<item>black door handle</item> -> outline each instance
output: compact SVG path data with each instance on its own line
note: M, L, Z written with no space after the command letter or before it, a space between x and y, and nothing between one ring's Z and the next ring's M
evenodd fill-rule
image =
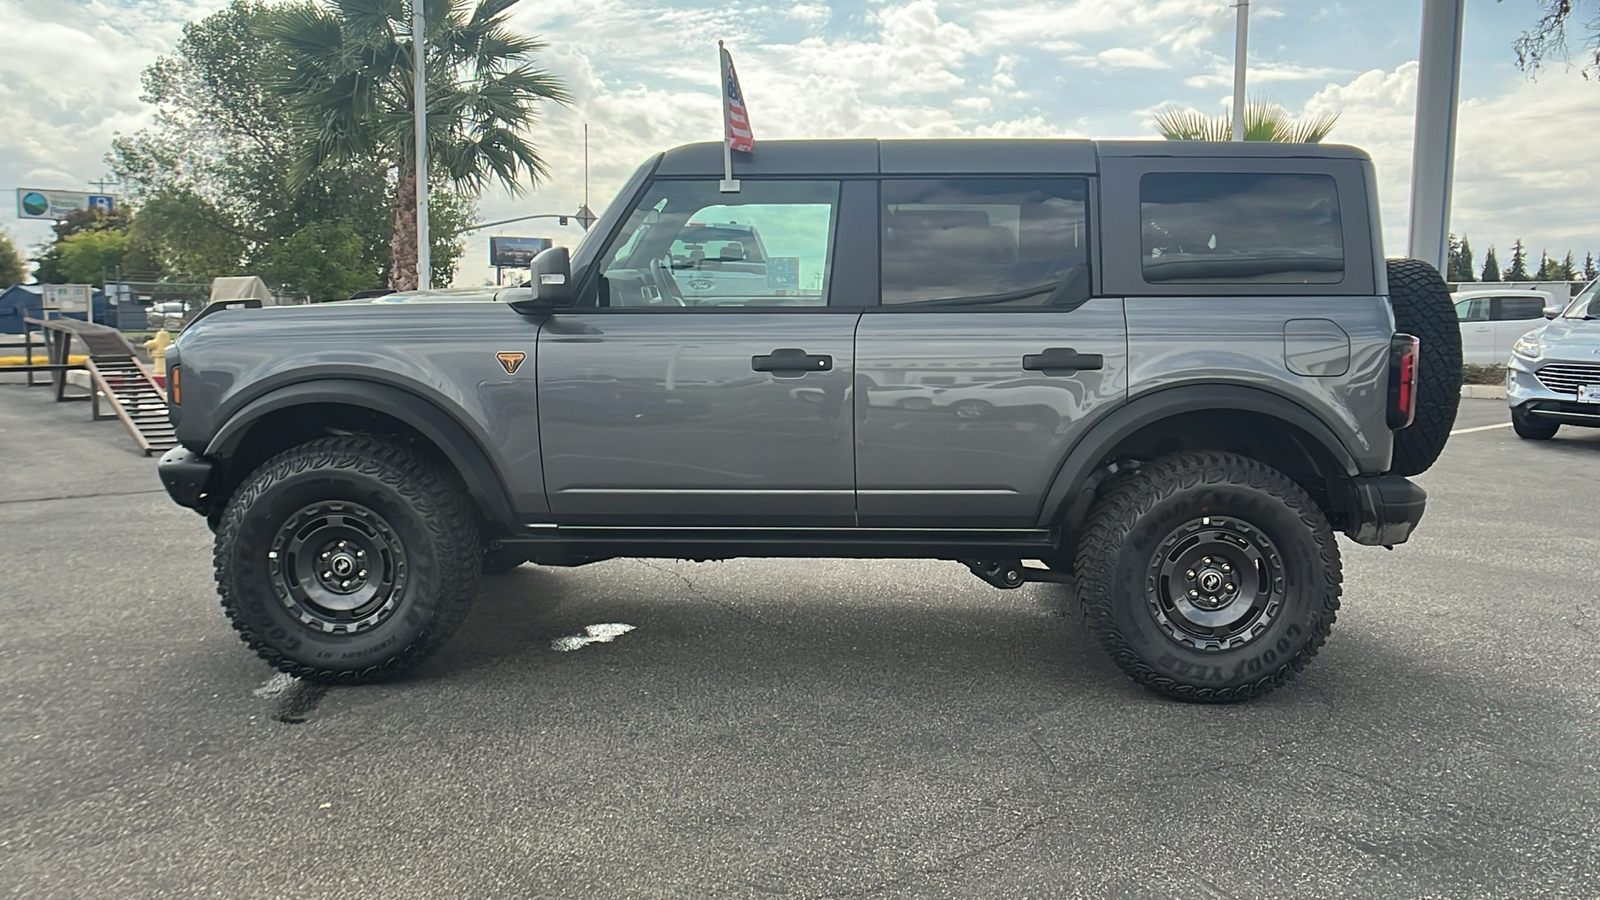
M1103 368L1104 360L1102 354L1089 354L1079 353L1071 348L1049 348L1038 354L1028 354L1023 357L1023 369L1033 371L1040 371L1048 375L1063 374L1083 370L1098 370Z
M833 361L830 355L812 355L802 349L786 348L773 350L769 355L760 355L751 357L751 366L754 371L772 373L776 377L797 377L807 372L824 371L831 371Z

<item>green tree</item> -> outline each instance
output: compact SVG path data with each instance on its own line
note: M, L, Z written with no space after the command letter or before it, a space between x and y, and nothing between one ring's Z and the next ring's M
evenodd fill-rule
M33 275L38 283L100 283L103 276L100 268L83 262L85 250L79 250L78 265L72 275L80 276L86 272L93 271L92 282L76 281L65 269L65 252L69 241L77 235L112 231L125 239L132 221L132 215L125 206L119 206L109 214L96 210L77 210L52 225L53 239L39 248L39 255L33 258L37 264ZM145 271L155 271L156 263L143 254L139 249L124 241L124 255L112 267L123 266ZM107 243L92 241L83 247L97 246Z
M1582 274L1585 281L1593 281L1600 277L1600 271L1597 271L1594 254L1591 252L1587 254Z
M291 184L302 184L325 166L375 158L396 171L389 284L404 290L417 284L413 104L414 41L408 0L318 0L288 7L261 30L288 57L287 76L276 85L294 121L297 156L290 170ZM518 0L480 0L474 8L462 3L430 4L425 35L429 160L435 172L459 191L476 197L493 180L516 193L549 173L528 135L544 102L565 102L570 96L555 77L535 67L533 58L546 45L507 27L508 11Z
M1569 249L1562 262L1554 266L1554 280L1567 281L1573 281L1577 279L1578 273L1573 252Z
M363 246L361 269L387 270L392 226L391 173L388 165L371 156L323 166L302 183L291 185L288 174L297 153L288 100L276 87L285 80L289 59L286 49L258 35L292 7L251 0L235 0L228 6L186 27L172 54L161 58L144 72L144 100L157 108L153 127L114 139L109 159L127 194L140 205L132 235L134 251L158 259L177 277L198 280L225 274L260 273L274 249L313 223L349 223L359 235ZM472 200L443 190L434 203L448 214L431 217L434 270L441 283L448 283L460 254L459 231L476 217ZM299 288L317 296L333 294L342 284L313 289L303 284Z
M313 301L347 299L353 292L379 286L382 278L381 270L363 259L363 240L358 231L347 222L334 223L314 223L304 227L284 241L268 249L262 257L262 274L292 291L309 295Z
M1492 283L1501 281L1501 274L1496 256L1495 248L1491 246L1486 253L1483 267L1480 278L1482 282Z
M1541 250L1541 258L1533 279L1537 281L1546 281L1554 279L1554 265L1546 250Z
M1446 280L1454 282L1470 282L1475 281L1473 252L1466 237L1458 238L1452 233L1449 237L1449 248L1447 256L1447 271Z
M1527 265L1526 251L1521 240L1517 239L1513 246L1513 254L1510 267L1503 273L1504 281L1509 282L1522 282L1530 280Z
M1513 43L1518 67L1534 77L1544 65L1547 57L1569 62L1570 54L1566 22L1585 5L1584 0L1535 0L1542 15L1531 30L1523 32ZM1581 45L1584 59L1580 70L1586 79L1600 74L1600 14L1583 24L1587 33Z
M16 245L5 231L0 230L0 290L23 281L26 276L26 265Z
M1286 109L1279 104L1251 100L1245 107L1244 124L1244 140L1291 143L1319 143L1331 132L1339 117L1337 113L1321 115L1299 122L1294 121ZM1232 139L1232 120L1229 114L1213 117L1192 109L1169 108L1155 113L1155 123L1165 139L1177 140L1225 142Z
M120 270L129 249L129 240L126 232L108 229L78 232L61 240L60 270L64 283L102 285L107 280L106 275Z

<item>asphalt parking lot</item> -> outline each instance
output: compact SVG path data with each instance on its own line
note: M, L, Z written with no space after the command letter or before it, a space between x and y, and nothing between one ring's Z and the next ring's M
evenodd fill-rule
M528 567L488 580L462 634L406 683L322 691L276 678L235 639L211 588L209 533L200 518L171 504L118 422L90 422L86 404L57 404L8 378L0 390L0 897L1106 897L1600 897L1600 431L1569 430L1541 445L1496 428L1458 434L1423 483L1432 499L1418 536L1393 552L1343 543L1346 599L1329 645L1296 683L1256 703L1216 707L1177 704L1139 690L1099 653L1062 586L992 590L955 563L745 560L706 564L620 560L569 570ZM613 641L557 653L551 641L606 622L635 626ZM1506 422L1502 401L1464 401L1458 429Z

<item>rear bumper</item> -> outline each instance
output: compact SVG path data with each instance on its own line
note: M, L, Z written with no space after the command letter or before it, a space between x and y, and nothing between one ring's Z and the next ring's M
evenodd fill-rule
M180 445L168 451L162 456L158 464L158 473L163 485L174 502L205 515L210 513L209 488L216 467L215 463Z
M1358 476L1350 481L1350 520L1345 534L1359 544L1389 546L1405 542L1422 518L1426 503L1426 493L1421 487L1398 475Z

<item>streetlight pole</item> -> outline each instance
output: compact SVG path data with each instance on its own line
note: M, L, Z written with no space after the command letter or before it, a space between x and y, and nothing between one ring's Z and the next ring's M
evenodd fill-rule
M431 286L431 243L429 233L429 200L426 128L425 17L425 0L412 0L412 37L414 61L414 96L415 164L417 235L417 290L428 290Z
M1236 11L1236 40L1232 121L1232 140L1236 142L1244 140L1245 130L1244 120L1247 49L1247 36L1249 12L1249 0L1240 0L1235 5Z

